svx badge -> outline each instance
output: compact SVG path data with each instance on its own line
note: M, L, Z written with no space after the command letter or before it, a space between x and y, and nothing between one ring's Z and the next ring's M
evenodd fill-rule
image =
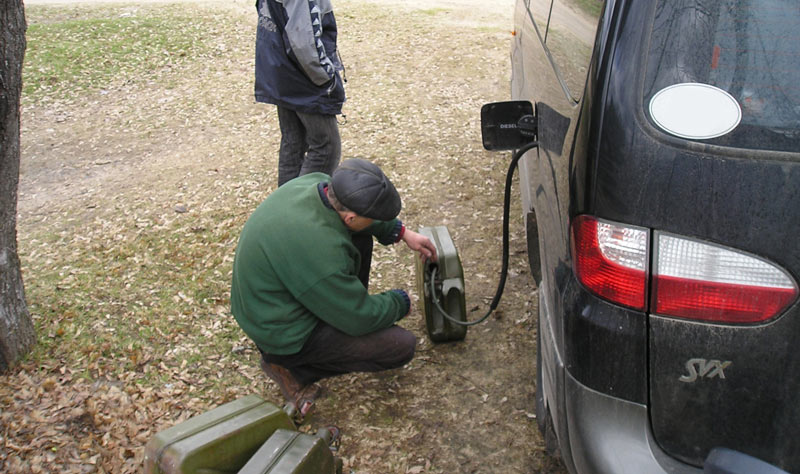
M688 374L684 375L679 378L680 381L688 383L696 381L699 378L711 378L718 377L725 380L724 368L725 369L733 363L730 361L710 360L699 358L692 358L686 362L685 366Z

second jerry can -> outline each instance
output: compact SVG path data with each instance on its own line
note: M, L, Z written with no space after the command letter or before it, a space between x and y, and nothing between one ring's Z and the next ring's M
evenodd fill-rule
M334 441L332 432L327 428L321 428L316 435L312 435L290 430L279 429L262 445L238 474L342 474L343 460L334 456L329 445Z
M455 323L451 320L466 322L466 308L463 270L457 250L447 228L443 226L434 227L421 227L419 233L431 239L436 248L438 258L436 262L427 261L423 263L420 257L416 258L417 293L424 299L421 305L425 318L428 335L433 342L442 342L464 340L468 326Z
M250 395L225 404L157 433L145 446L144 470L145 474L199 474L226 473L238 471L277 429L295 429L289 413L255 395Z

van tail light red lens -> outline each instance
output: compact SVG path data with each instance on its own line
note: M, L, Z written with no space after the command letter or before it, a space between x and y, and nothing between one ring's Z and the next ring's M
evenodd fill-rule
M665 233L655 233L653 284L651 311L655 314L721 323L758 323L778 315L797 299L798 293L797 285L782 269L759 258L730 249Z
M602 298L621 305L644 311L646 302L648 251L648 230L596 219L591 216L583 215L577 217L572 224L572 252L575 263L575 271L580 282L588 289Z
M779 315L798 299L800 292L796 282L783 269L758 257L732 249L672 234L657 231L653 233L653 269L650 271L650 230L595 218L586 214L574 218L571 226L574 267L577 278L589 291L613 303L663 316L726 324L750 324L763 322ZM651 295L648 302L648 286Z

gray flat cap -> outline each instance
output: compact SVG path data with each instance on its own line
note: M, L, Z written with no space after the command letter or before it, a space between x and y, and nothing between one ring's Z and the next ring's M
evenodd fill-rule
M331 179L331 186L337 199L345 206L361 216L387 222L397 217L401 209L401 199L394 186L377 165L362 159L348 159L343 161L333 173Z

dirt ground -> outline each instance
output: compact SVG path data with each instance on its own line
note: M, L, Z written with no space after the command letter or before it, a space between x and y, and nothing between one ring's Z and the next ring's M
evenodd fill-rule
M250 0L216 0L196 4L241 16L241 30L234 34L236 44L220 44L228 60L172 72L170 89L145 81L118 81L84 101L61 100L23 107L21 172L18 227L22 261L34 246L25 236L44 230L85 238L87 230L130 208L146 217L175 216L176 210L188 219L211 211L229 216L233 231L241 227L250 211L276 186L278 131L274 108L252 101L252 47L256 15ZM335 2L342 54L348 75L346 117L341 126L344 157L360 156L378 162L392 178L405 200L401 217L410 227L446 225L453 236L465 268L467 304L471 320L485 313L499 279L503 184L510 155L482 150L479 122L481 104L508 99L509 49L513 0L494 0L490 9L483 0L345 0ZM566 473L560 462L545 455L534 412L536 290L528 270L519 200L515 189L512 209L510 273L501 305L486 323L470 328L464 342L431 344L418 309L401 324L418 335L417 357L403 369L380 374L355 374L327 380L327 393L308 422L312 426L338 425L343 433L341 452L347 472L370 473L495 473ZM416 294L413 263L407 248L378 249L372 279L376 291L402 286ZM255 350L234 346L249 359L248 378L259 378ZM281 398L273 384L261 380L253 386L266 398ZM52 0L27 0L26 5L65 3ZM141 443L125 456L141 459ZM147 2L125 2L128 9ZM161 418L157 426L168 426L170 420ZM226 288L215 288L223 299Z

